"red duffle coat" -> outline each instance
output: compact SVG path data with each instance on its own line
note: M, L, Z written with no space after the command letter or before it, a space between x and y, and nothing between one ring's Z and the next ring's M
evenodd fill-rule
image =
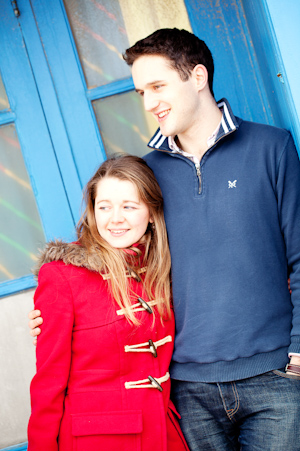
M107 280L92 268L97 266L97 261L91 263L91 257L87 258L83 247L73 244L51 243L43 256L42 262L50 262L40 267L38 285L35 295L35 307L41 310L44 321L37 345L37 372L31 383L31 393L32 411L28 427L28 451L100 451L138 451L184 451L188 450L177 421L177 414L170 400L170 379L168 371L174 343L174 318L161 322L155 306L150 306L154 313L148 313L137 298L137 316L141 323L139 327L131 325L109 293ZM130 277L133 290L144 300L149 303L141 283Z

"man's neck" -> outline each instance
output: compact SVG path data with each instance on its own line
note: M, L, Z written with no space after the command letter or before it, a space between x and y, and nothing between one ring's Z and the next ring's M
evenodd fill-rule
M222 118L222 114L217 105L214 99L212 102L205 106L205 113L201 115L187 134L178 135L176 138L176 142L179 147L184 151L193 155L200 160L209 147L208 140L215 131L219 125Z

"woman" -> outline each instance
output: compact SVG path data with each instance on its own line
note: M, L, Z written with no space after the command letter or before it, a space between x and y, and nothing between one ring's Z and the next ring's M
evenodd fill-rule
M151 170L142 159L132 156L125 156L105 161L87 185L85 193L86 209L77 227L78 242L74 243L53 242L48 244L40 259L38 274L38 285L35 295L35 307L42 311L44 326L37 344L37 372L31 383L32 411L28 428L28 451L76 451L110 450L131 451L138 450L179 451L188 449L178 425L175 408L170 401L170 378L168 369L172 354L174 333L174 319L170 304L170 255L168 250L161 191Z

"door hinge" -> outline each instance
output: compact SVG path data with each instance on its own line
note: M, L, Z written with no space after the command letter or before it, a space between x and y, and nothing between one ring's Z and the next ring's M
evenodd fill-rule
M15 17L19 17L20 16L20 12L18 7L17 2L16 0L12 0L11 2L15 16Z

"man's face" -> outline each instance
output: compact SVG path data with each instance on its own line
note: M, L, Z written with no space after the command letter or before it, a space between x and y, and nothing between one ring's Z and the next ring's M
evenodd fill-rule
M198 119L199 107L199 99L198 90L196 85L195 78L192 74L187 81L182 81L177 71L170 67L170 62L165 57L154 55L146 55L140 57L133 63L132 70L132 75L136 90L143 98L145 110L151 113L158 122L161 129L162 134L166 136L173 136L178 135L180 140L180 135L189 134Z

